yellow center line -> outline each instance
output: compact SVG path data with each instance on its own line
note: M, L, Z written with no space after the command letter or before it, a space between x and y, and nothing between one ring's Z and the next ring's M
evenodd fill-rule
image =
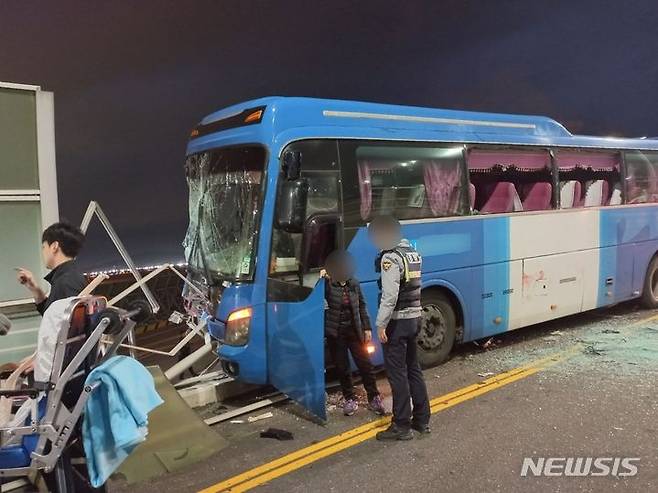
M311 463L356 445L374 437L376 433L386 428L390 423L390 418L382 418L352 429L291 453L272 461L237 475L200 491L199 493L243 492L301 468ZM568 350L534 361L529 364L504 372L482 381L459 389L431 400L430 404L431 412L436 413L539 372L543 369L567 358L577 351L578 347L574 347Z

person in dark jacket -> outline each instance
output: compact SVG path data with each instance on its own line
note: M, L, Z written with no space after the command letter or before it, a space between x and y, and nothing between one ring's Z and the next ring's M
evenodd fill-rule
M38 311L42 315L54 301L78 295L88 285L85 277L77 267L75 260L83 245L85 237L79 228L65 222L59 222L49 226L42 234L42 256L45 266L52 271L44 279L52 286L48 295L36 280L32 272L23 268L18 268L17 278L32 294Z
M366 391L369 403L368 408L377 414L385 414L381 397L378 391L373 366L369 358L366 346L372 339L372 332L365 301L360 288L359 282L352 277L353 270L353 262L350 255L346 251L338 250L330 254L326 262L325 303L325 331L330 352L339 376L344 400L343 411L345 415L353 415L359 407L355 397L349 357L350 352L358 369Z

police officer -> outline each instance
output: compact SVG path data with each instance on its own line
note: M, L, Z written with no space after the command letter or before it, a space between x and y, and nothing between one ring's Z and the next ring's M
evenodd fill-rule
M388 429L377 434L377 440L409 440L413 438L412 428L421 433L430 433L429 422L430 414L429 401L423 375L418 361L416 341L422 312L421 301L421 256L410 244L408 240L401 237L400 225L396 218L389 216L382 216L374 219L368 229L371 240L380 251L375 264L376 271L380 273L380 302L376 320L378 336L383 345L385 365L393 396L393 416L392 423ZM411 406L413 401L413 413Z

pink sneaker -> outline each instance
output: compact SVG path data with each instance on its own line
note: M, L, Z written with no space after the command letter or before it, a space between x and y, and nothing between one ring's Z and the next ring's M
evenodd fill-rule
M347 399L344 404L343 407L343 411L345 416L351 416L355 414L358 408L358 402L354 399Z
M380 415L385 415L386 413L382 400L380 395L376 395L370 402L368 406L369 410L373 411L375 414Z

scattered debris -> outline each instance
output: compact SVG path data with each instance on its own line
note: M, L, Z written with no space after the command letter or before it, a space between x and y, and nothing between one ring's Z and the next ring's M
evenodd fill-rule
M342 395L339 391L334 393L330 394L327 395L327 400L326 398L327 405L333 405L337 407L341 407L342 405L342 401L344 400Z
M220 403L214 403L207 406L206 410L209 415L213 415L220 414L228 410L227 406L224 405Z
M170 316L168 320L171 323L175 325L179 325L185 321L185 315L177 311L173 311Z
M483 349L486 349L493 348L496 344L493 337L491 338L489 338L482 346Z
M274 428L269 428L266 430L261 432L260 435L263 438L273 438L279 440L293 440L293 435L290 431Z
M242 420L231 420L230 423L235 424L242 424L246 421Z
M478 373L478 376L484 378L489 377L495 375L495 373L491 372L481 372L483 373Z
M337 408L342 408L345 401L341 391L337 391L329 394L327 394L326 401L327 407L334 406ZM366 406L368 403L367 395L364 389L361 385L356 385L354 388L354 396L359 406Z
M255 416L251 417L253 416L248 417L248 422L252 423L261 420L270 418L274 416L272 412L268 412L263 414Z
M604 352L604 350L595 348L593 345L589 345L584 348L583 352L586 354L595 355L602 355Z
M564 334L561 330L555 330L549 333L551 334L549 335L560 336Z

